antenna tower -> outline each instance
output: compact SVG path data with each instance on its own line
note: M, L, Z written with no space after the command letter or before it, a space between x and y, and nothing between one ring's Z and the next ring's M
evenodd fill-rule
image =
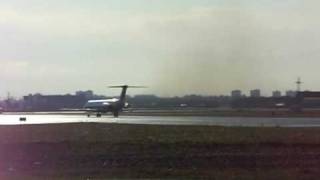
M302 82L300 77L299 77L296 82L297 86L297 92L300 92L301 90L301 84L304 82Z

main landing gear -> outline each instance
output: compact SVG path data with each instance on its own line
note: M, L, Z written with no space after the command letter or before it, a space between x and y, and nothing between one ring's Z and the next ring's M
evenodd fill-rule
M114 111L113 114L113 115L116 119L119 115L119 111Z
M102 113L98 113L97 112L96 117L100 118L102 115ZM88 119L91 115L92 114L87 114Z
M119 111L116 111L112 112L112 113L115 118L119 117ZM97 113L96 116L97 118L101 118L102 117L102 113ZM91 114L87 114L88 119L90 116L91 118Z

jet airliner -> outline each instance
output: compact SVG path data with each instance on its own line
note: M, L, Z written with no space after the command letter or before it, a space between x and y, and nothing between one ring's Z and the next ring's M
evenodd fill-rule
M84 107L85 109L88 113L88 117L90 117L90 113L96 113L97 118L98 117L101 117L102 114L110 112L112 113L114 117L118 117L120 112L126 107L128 106L128 103L126 101L126 93L128 88L146 88L143 86L133 86L123 85L121 86L111 86L108 88L122 88L122 91L120 95L119 99L115 98L109 99L93 100L89 100L85 105Z

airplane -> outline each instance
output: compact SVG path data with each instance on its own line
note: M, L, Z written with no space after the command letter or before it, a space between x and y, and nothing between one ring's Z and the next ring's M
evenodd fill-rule
M88 112L87 116L90 117L90 113L96 113L97 118L98 117L101 117L103 113L113 112L112 113L113 115L116 119L119 115L119 111L120 113L124 108L128 107L128 103L126 103L126 93L128 88L146 88L143 86L133 86L124 85L120 86L111 86L108 88L122 88L122 91L119 99L115 98L110 99L90 100L84 105L84 109Z

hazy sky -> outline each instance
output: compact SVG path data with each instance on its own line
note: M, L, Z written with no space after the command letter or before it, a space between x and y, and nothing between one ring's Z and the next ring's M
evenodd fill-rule
M284 90L296 88L294 82L299 75L304 82L303 89L320 90L319 68L320 64L320 2L315 0L150 0L20 0L0 0L0 96L4 96L8 92L16 96L38 92L46 94L71 93L77 90L91 89L98 93L108 95L118 94L117 90L106 89L108 85L128 84L149 86L148 89L129 91L134 94L151 93L164 96L191 94L227 94L234 89L240 89L246 92L251 89L260 88L266 94L275 89Z

